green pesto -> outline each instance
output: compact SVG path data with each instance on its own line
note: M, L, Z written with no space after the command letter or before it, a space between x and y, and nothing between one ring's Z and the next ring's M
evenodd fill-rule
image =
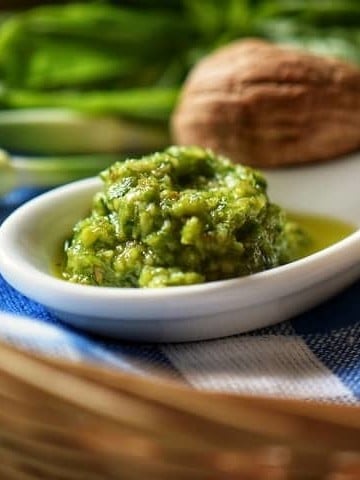
M72 238L65 244L63 277L72 282L94 285L124 287L159 287L185 285L237 277L269 269L291 261L298 257L308 238L295 223L288 221L283 210L269 201L266 192L266 182L260 173L250 168L233 164L226 158L214 155L211 151L195 147L171 147L164 151L140 158L116 163L100 174L104 184L103 190L95 195L90 215L75 225Z

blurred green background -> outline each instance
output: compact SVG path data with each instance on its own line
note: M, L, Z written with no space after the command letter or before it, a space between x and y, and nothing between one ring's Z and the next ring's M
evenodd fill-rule
M28 0L22 1L1 2L0 23L0 146L4 151L0 156L0 194L20 184L51 185L93 174L112 162L125 156L162 148L171 141L168 130L169 120L186 75L197 61L218 46L240 37L261 37L276 42L289 44L322 54L338 56L354 63L360 63L360 2L356 0L211 0L138 0L49 3Z

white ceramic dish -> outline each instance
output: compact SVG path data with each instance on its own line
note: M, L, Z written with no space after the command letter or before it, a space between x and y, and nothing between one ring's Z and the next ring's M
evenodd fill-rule
M100 183L97 179L89 179L58 188L27 203L11 215L0 228L0 271L8 282L25 295L43 304L65 322L81 328L107 335L142 341L185 341L219 337L239 333L276 323L308 309L336 293L360 276L360 230L344 240L322 251L294 263L248 277L199 285L161 289L126 289L93 287L71 284L54 277L50 271L55 251L60 242L69 232L73 224L88 210L93 193L99 189ZM272 199L289 209L335 216L360 226L360 204L359 199L360 157L354 156L327 164L267 172Z

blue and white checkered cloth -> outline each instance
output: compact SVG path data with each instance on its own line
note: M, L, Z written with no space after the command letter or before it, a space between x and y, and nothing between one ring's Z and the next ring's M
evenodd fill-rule
M41 306L24 297L10 287L0 276L0 338L18 346L76 361L88 361L97 362L139 375L169 375L195 388L231 392L272 395L353 404L360 404L360 281L331 300L304 314L281 324L250 333L217 340L180 344L146 345L122 342L99 337L75 330L63 324ZM0 223L19 200L19 192L6 199L0 207ZM28 197L35 193L25 192Z

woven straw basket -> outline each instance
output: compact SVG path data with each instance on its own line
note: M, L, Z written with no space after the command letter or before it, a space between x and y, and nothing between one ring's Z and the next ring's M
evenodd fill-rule
M127 375L113 370L37 356L0 343L0 480L8 480L116 480L224 480L255 480L316 479L339 480L360 480L360 408L354 407L246 396L199 392L182 386L171 380Z

